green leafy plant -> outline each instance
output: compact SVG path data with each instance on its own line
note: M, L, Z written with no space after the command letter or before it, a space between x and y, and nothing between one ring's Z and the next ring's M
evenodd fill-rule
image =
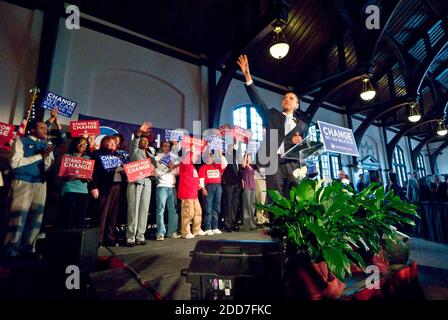
M317 181L306 179L300 182L297 186L291 189L289 198L285 198L277 190L267 190L268 194L273 202L269 205L257 204L257 208L273 212L273 220L272 231L285 239L287 246L294 249L294 252L307 255L311 262L318 262L325 261L330 271L342 282L346 276L351 274L350 267L352 263L365 270L366 263L357 250L361 245L367 251L371 250L377 254L380 250L380 242L383 235L387 236L392 239L394 234L398 230L393 226L399 223L414 223L411 219L404 217L404 215L416 215L415 206L405 203L391 193L384 194L378 186L372 185L367 188L361 193L355 195L351 188L339 182L332 182L326 186Z

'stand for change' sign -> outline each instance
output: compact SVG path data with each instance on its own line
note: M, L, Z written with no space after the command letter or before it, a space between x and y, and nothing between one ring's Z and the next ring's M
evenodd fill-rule
M51 92L47 92L47 93L43 102L42 103L42 107L45 109L52 110L56 108L58 111L58 113L66 117L70 118L72 115L77 105L77 102L75 102L61 96L55 94Z
M325 148L328 152L332 152L337 153L355 156L359 156L358 150L356 144L353 134L352 130L327 123L318 121L318 125L320 130L321 135Z
M86 120L82 121L71 121L70 124L70 128L71 136L74 137L79 137L83 135L83 134L94 135L99 135L100 133L100 125L98 120Z
M0 122L0 146L10 142L10 141L14 136L14 125L11 125Z
M143 159L145 160L141 160L129 163L124 165L124 168L129 182L133 182L137 180L145 178L149 176L153 173L154 169L154 167L149 159Z
M91 179L93 174L94 166L95 161L88 159L69 156L63 156L59 172L59 176L70 177L74 177L80 179Z

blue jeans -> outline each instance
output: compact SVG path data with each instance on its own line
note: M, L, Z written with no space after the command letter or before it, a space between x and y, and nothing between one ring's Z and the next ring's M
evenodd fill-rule
M156 187L156 201L157 205L156 216L157 232L157 236L163 235L164 236L166 232L164 221L164 217L165 205L168 210L168 231L167 235L171 236L177 231L178 227L178 215L175 209L174 202L174 188L164 187Z
M206 212L205 216L204 229L209 230L218 229L218 221L219 215L221 208L221 204L222 188L220 184L207 184L205 188L206 188L208 194L206 199L207 201Z

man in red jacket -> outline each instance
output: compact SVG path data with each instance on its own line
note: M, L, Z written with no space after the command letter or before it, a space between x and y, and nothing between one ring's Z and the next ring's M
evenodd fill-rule
M222 174L227 165L227 161L225 157L222 156L222 152L218 151L216 161L214 155L210 153L206 162L206 164L202 165L199 170L200 183L202 179L203 181L202 193L206 199L207 203L206 208L205 221L204 226L206 235L222 234L222 233L218 228L219 215L221 208L221 201L222 189L221 184L222 178Z
M187 155L183 160L179 167L179 182L178 197L181 201L181 236L186 239L193 239L197 235L202 236L206 234L201 228L202 216L202 212L198 197L198 190L201 188L198 174L193 164L201 154L193 151L187 151ZM190 231L190 226L191 220L193 223L192 231Z

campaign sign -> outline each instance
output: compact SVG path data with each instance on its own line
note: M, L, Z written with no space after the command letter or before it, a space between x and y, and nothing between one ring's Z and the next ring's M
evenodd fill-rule
M99 135L100 133L100 125L98 120L85 120L81 121L71 121L70 124L70 128L71 136L74 137L79 137L83 135L84 134L95 135Z
M225 136L226 134L226 132L231 132L231 128L229 124L224 124L226 125L221 126L217 129L219 132L221 136Z
M129 163L124 165L124 168L129 182L133 182L137 180L145 178L149 176L153 173L154 169L154 167L151 163L150 159L143 159L145 160L141 160Z
M128 151L122 150L117 150L116 153L118 157L119 157L123 164L129 163L130 161L130 156Z
M166 165L164 166L169 166L170 163L175 163L178 159L179 157L176 155L170 152L171 153L167 153L164 157L161 158L160 163Z
M236 125L235 125L233 129L233 134L234 138L238 141L242 141L244 143L248 143L252 135L252 132L249 130Z
M180 142L183 140L184 132L181 130L179 130L165 129L165 141L176 141Z
M220 150L224 152L225 145L225 141L220 137L213 135L207 137L208 146L210 149L211 150Z
M0 146L6 144L10 142L10 141L14 136L14 125L11 125L0 122Z
M93 173L95 161L93 160L65 155L62 159L60 168L59 172L59 176L68 177L74 177L80 179L91 179Z
M77 102L76 102L55 94L51 92L47 92L46 96L42 103L42 108L50 110L50 111L56 108L58 111L58 113L66 117L70 118L72 115L77 105Z
M318 121L318 125L320 130L321 135L326 151L331 152L355 156L359 156L358 150L356 144L353 134L352 130L327 123Z
M100 155L99 157L101 161L102 165L105 170L110 171L115 169L122 164L122 162L120 158L116 156L112 155Z
M256 141L250 141L247 145L247 152L250 154L255 154L257 153L259 148L260 148L260 142Z
M184 136L183 140L182 141L182 147L187 149L190 148L196 151L198 151L202 152L204 149L206 145L206 142L199 138L196 138L188 136Z

